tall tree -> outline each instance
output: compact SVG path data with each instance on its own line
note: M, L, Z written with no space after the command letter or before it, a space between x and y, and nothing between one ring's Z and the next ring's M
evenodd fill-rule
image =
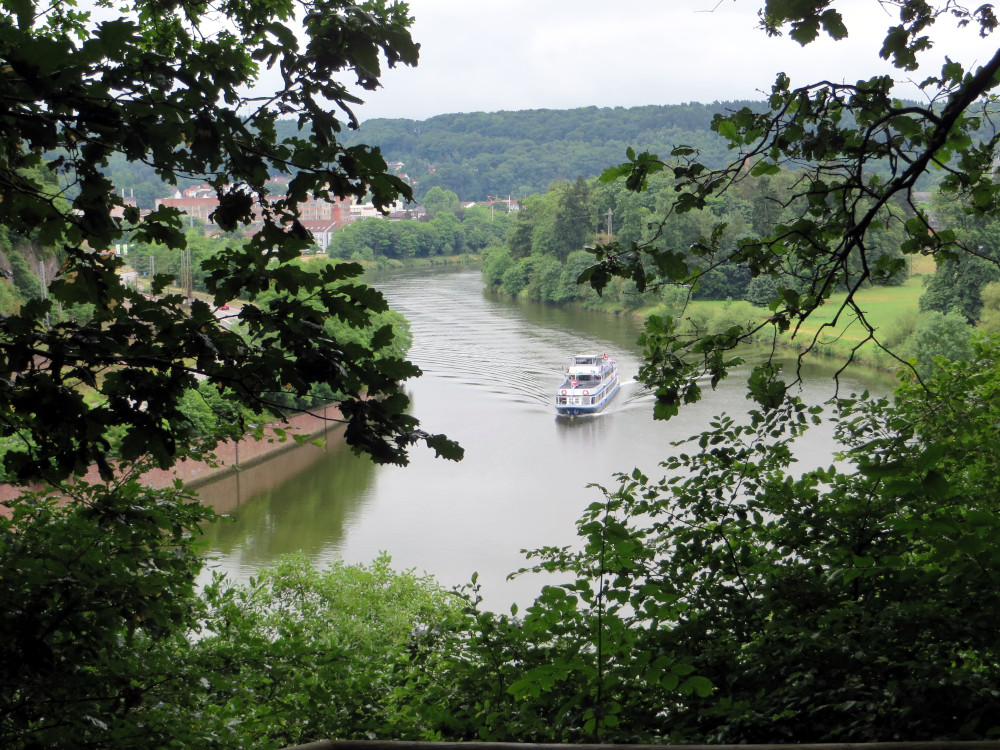
M965 215L960 204L938 199L932 203L931 210L938 223L953 229L957 239L967 251L967 256L942 261L933 275L926 280L926 290L920 299L920 307L922 311L932 310L945 313L955 310L963 314L970 323L978 319L982 304L980 293L987 284L1000 279L1000 221L991 216Z
M565 183L561 191L553 218L553 230L552 253L560 260L564 260L573 252L581 249L592 239L594 220L590 199L590 191L583 177L579 175L574 183Z
M506 242L511 256L516 259L525 258L531 255L533 247L532 237L539 212L536 208L540 199L532 198L522 201L520 210L516 214L514 222L508 233Z
M58 252L64 261L45 298L36 297L0 319L0 445L5 451L5 479L47 482L56 488L6 501L0 519L0 741L3 747L208 747L226 744L226 726L192 725L191 678L183 676L187 637L203 622L194 587L201 560L191 541L211 512L177 489L149 490L137 477L212 447L192 438L187 410L193 394L229 419L228 434L242 434L246 414L321 392L339 401L349 443L380 461L406 463L408 447L421 440L451 458L461 450L442 436L427 435L408 413L402 382L420 371L395 353L391 325L372 325L373 315L387 309L382 295L358 282L359 265L295 263L312 239L300 221L299 205L309 198L370 195L379 207L411 192L390 173L377 149L340 143L342 129L356 125L346 74L366 91L378 87L382 64L416 63L407 5L379 0L251 0L235 3L212 0L104 2L84 10L72 0L4 2L0 22L0 226ZM126 285L111 247L123 240L184 250L185 225L174 208L144 214L123 205L103 171L114 154L149 164L169 184L191 176L212 185L220 201L213 220L225 230L253 230L249 241L234 243L202 262L208 301L165 292L173 274L157 275L149 297ZM58 483L96 463L104 483ZM274 172L290 176L285 196L269 196L265 183ZM240 668L229 662L194 680L204 687ZM59 321L54 311L90 305L93 314ZM294 118L294 134L277 137L278 116ZM240 312L216 316L223 302L243 298ZM366 329L364 336L337 333L345 328Z
M386 304L379 294L352 281L360 269L347 264L315 271L289 264L311 241L300 221L299 205L309 197L370 196L379 207L411 194L407 185L389 173L377 148L341 145L337 134L358 124L349 107L360 101L342 78L346 73L364 90L377 88L382 65L415 64L418 50L410 36L407 5L379 2L256 0L234 4L211 0L115 3L98 2L99 10L81 10L71 0L27 1L5 5L0 17L1 103L0 224L59 249L66 260L45 301L36 301L0 321L0 436L29 436L7 452L6 469L19 480L60 478L96 462L108 476L108 431L123 426L125 461L149 454L165 467L185 451L174 432L182 393L203 377L248 406L266 406L280 390L306 392L319 383L338 393L350 443L381 461L406 462L406 447L420 439L453 456L456 449L442 437L426 435L405 411L406 398L398 383L418 372L410 363L375 356L388 331L367 350L315 335L330 315L359 326ZM163 294L164 278L155 280L152 298L126 287L118 276L119 260L105 251L128 234L131 240L184 248L185 239L178 211L165 207L146 215L122 203L102 168L115 153L151 165L166 183L193 176L210 184L220 200L213 220L225 230L255 226L252 239L215 256L205 267L205 285L215 305L236 297L248 300L239 317L242 336L219 323L210 303ZM86 323L46 324L54 305L95 304L96 315ZM269 197L265 181L273 173L290 175L287 195ZM296 120L296 134L279 140L275 130L279 116ZM32 175L38 168L60 176L58 191ZM294 293L257 305L258 295L271 288ZM97 396L86 400L81 386Z
M436 186L430 189L426 194L423 200L424 208L431 217L442 211L457 213L460 207L459 199L457 194L449 190L445 190Z

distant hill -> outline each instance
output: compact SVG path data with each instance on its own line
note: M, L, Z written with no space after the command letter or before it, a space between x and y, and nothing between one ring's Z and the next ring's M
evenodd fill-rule
M387 162L403 164L400 170L412 181L418 201L435 185L454 192L463 200L484 200L488 196L516 197L545 192L553 181L597 177L606 167L624 162L627 147L667 156L673 147L683 144L700 148L702 162L718 168L733 158L724 141L709 129L713 115L747 106L764 107L760 102L734 101L625 108L590 107L566 110L535 110L446 114L424 120L374 119L363 122L359 130L340 133L345 145L369 144L379 146ZM154 198L170 196L176 188L162 184L152 168L140 162L129 163L116 154L107 171L117 189L130 191L142 208L152 208ZM293 121L278 121L279 136L296 135Z
M762 107L763 103L744 101L697 104L606 108L590 107L566 110L532 110L508 112L447 114L420 121L404 119L374 119L363 122L360 129L342 134L345 145L367 144L379 146L388 163L402 162L402 170L414 184L414 193L419 200L434 185L453 191L463 200L484 200L488 195L521 197L545 191L553 180L574 180L579 174L589 179L601 173L606 167L623 162L627 146L667 156L673 147L683 144L701 148L703 162L711 166L723 166L734 154L726 149L726 143L708 128L714 114L749 106Z
M384 157L411 181L418 202L434 185L455 192L461 200L484 200L488 196L521 198L546 191L553 181L597 177L606 167L624 162L628 146L667 157L674 146L687 145L700 149L701 162L718 169L735 158L724 140L709 129L713 115L747 107L764 109L764 102L732 101L724 102L606 108L590 107L565 110L534 110L446 114L423 120L397 119L374 119L363 122L359 130L340 133L345 145L369 144L380 147ZM171 194L176 188L162 185L152 168L140 162L128 163L120 156L112 158L108 171L117 189L126 189L139 200L140 208L152 208L153 199ZM278 122L279 136L296 135L295 124L289 120ZM941 175L927 175L918 183L921 190L931 189ZM992 134L992 122L984 119L983 138Z

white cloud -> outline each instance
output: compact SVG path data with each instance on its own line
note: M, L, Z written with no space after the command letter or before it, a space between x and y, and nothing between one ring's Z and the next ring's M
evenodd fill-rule
M423 119L440 113L596 106L624 106L762 98L780 70L788 73L796 85L821 79L849 82L892 70L877 54L886 28L894 22L877 0L842 0L836 4L847 20L850 38L839 43L824 39L803 48L786 37L769 39L757 26L756 3L736 0L678 0L617 0L613 3L590 0L410 0L415 39L422 44L420 66L389 71L384 77L382 91L366 93L367 103L357 111L362 118L389 117ZM959 59L984 61L995 52L995 45L978 40L973 31L954 32L950 21L942 21L931 34L940 40L936 49ZM921 78L935 71L941 60L921 70ZM912 97L919 95L912 86L905 94Z

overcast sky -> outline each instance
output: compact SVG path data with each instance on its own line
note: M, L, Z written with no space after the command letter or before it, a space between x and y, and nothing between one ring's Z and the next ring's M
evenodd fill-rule
M822 79L850 82L891 70L877 55L887 27L898 21L884 11L877 0L841 0L837 5L845 17L851 37L838 43L825 39L803 48L786 37L769 39L756 25L758 0L417 0L410 0L414 39L421 44L419 66L388 71L380 91L364 93L367 103L356 111L362 120L379 117L423 119L443 113L593 106L603 107L764 98L777 72L787 72L795 85ZM997 46L979 42L974 31L954 32L952 22L942 21L933 35L938 41L936 51L964 62L988 60ZM920 79L940 69L940 55L931 67L921 68ZM917 90L900 93L917 99Z

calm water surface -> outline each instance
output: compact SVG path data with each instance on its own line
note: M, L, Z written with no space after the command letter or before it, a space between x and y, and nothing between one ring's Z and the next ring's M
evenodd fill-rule
M411 322L414 342L410 357L425 373L409 385L413 413L428 431L445 433L465 447L466 459L457 463L434 458L431 450L414 449L409 467L378 466L331 439L326 449L305 445L200 490L201 497L232 518L208 530L211 565L242 581L286 552L301 551L320 566L335 559L364 563L385 550L398 567L426 571L448 586L465 584L476 570L488 602L495 609L529 602L542 583L535 575L506 582L506 575L526 564L520 550L575 542L574 523L585 507L602 496L590 483L613 485L613 473L637 467L657 477L657 465L672 448L670 442L701 431L715 414L746 412L745 379L737 375L668 422L653 422L651 399L631 381L638 368L640 324L629 319L498 299L484 292L478 269L383 275L373 282ZM581 352L606 352L617 359L625 386L604 414L569 420L555 417L552 400L568 355ZM831 368L818 367L808 378L806 396L818 402L832 395ZM831 446L829 432L818 432L799 451L805 461L829 462ZM888 389L889 379L868 374L866 382L842 378L841 390Z

